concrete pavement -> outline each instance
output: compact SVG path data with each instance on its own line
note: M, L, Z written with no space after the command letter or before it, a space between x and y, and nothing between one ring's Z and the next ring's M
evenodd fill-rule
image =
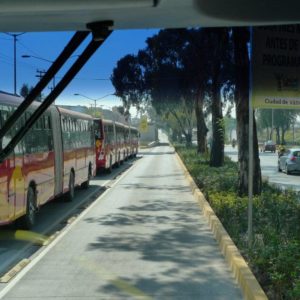
M144 151L143 156L111 189L106 192L74 223L67 228L62 237L49 246L48 252L36 257L31 266L5 287L0 295L5 299L49 299L53 300L74 299L242 299L241 294L210 230L190 190L189 185L171 147L162 146Z

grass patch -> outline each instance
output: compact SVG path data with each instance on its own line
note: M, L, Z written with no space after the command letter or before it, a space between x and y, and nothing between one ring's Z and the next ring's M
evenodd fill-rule
M209 156L197 154L196 148L186 148L182 146L175 146L176 150L182 159L191 175L209 202L222 223L246 260L270 299L300 299L300 213L299 194L292 191L282 191L264 182L262 194L253 199L253 222L254 242L250 250L246 242L247 232L247 213L248 197L239 197L236 193L238 181L238 165L226 157L224 167L217 168L209 167Z

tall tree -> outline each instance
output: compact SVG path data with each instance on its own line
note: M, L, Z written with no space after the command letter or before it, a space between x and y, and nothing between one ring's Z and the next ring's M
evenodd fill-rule
M144 71L145 83L147 93L150 97L152 105L154 106L159 114L172 114L177 121L186 140L186 145L191 145L192 141L192 136L194 107L193 103L195 98L192 92L187 85L186 70L183 65L183 52L187 41L188 31L185 29L178 29L176 30L162 30L158 34L147 40L147 47L143 50L139 52L138 59Z
M201 31L182 29L175 30L161 30L158 34L147 40L147 47L139 52L137 57L131 56L127 56L120 60L112 75L112 82L116 89L116 93L119 94L124 102L136 105L144 101L150 102L159 114L172 114L179 124L189 146L191 143L195 105L197 109L197 120L198 134L202 153L205 149L206 129L203 111L203 104L205 93L201 85L205 82L202 75L198 76L203 72L203 68L199 65L200 57L195 44L191 40L191 36L198 42L197 35Z
M122 99L123 104L124 108L124 114L128 114L131 106L136 106L138 110L143 100L144 86L144 79L141 68L139 64L136 56L132 55L127 55L121 59L117 62L117 66L114 68L111 78L112 83L114 86L116 91L115 94Z
M32 86L30 89L29 85L24 83L21 87L20 90L20 94L23 98L27 97L27 96L32 88Z
M26 98L29 93L30 93L33 88L34 87L30 86L29 85L24 83L21 87L20 90L20 95L24 98ZM41 102L43 97L41 93L36 99L36 101L37 101Z
M204 30L199 28L187 30L187 37L185 46L182 53L182 63L186 73L185 76L185 83L186 87L190 92L194 100L197 129L197 149L198 153L204 153L207 151L206 138L208 130L205 120L205 103L208 96L207 92L209 84L209 69L210 63L207 58L208 48L208 40Z
M239 150L238 154L239 168L239 194L242 195L247 194L248 190L248 170L249 166L248 163L249 153L248 149L249 125L249 57L248 53L249 33L249 29L245 27L237 28L232 28L232 32L234 47L235 82L235 99L236 105L237 127L237 138ZM253 151L254 155L253 162L254 169L253 182L253 190L254 194L260 194L261 190L261 172L259 158L258 145L256 127L255 119L254 117L253 136Z
M299 116L299 111L295 110L279 109L274 109L272 114L272 109L259 109L258 112L258 122L261 129L267 129L267 139L272 139L271 135L272 129L272 124L275 129L276 133L276 144L285 144L285 134L287 130L291 128L292 124L296 121L298 114ZM272 123L272 118L274 119ZM273 137L274 139L274 134ZM273 113L273 117L272 116Z
M276 129L277 135L277 143L282 145L286 144L285 138L285 134L291 127L295 122L299 113L297 110L288 110L284 109L286 110L275 110L274 113L273 119L273 123ZM279 133L281 130L281 136L280 133Z
M204 30L208 38L208 46L206 58L210 63L209 75L211 86L211 102L212 124L212 144L210 156L210 165L216 167L222 166L224 162L224 146L225 130L222 111L223 107L222 102L221 91L222 87L227 80L225 76L228 75L228 68L230 59L229 50L229 30L226 28L209 28Z

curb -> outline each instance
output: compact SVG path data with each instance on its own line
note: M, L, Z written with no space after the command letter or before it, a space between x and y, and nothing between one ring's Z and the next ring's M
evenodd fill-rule
M238 249L230 237L208 202L200 190L197 186L177 152L176 151L176 156L180 164L184 171L184 174L187 179L192 190L193 195L198 202L201 208L203 214L207 220L215 238L219 245L219 247L227 262L232 272L242 291L244 298L248 300L264 300L268 299L266 295L244 259L240 253Z
M13 267L0 278L0 283L7 283L19 273L24 267L30 263L30 259L23 259L20 261Z

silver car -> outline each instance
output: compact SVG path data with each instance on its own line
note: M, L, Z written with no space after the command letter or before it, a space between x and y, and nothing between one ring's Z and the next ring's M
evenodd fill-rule
M287 174L289 174L293 172L300 172L300 148L294 148L287 150L283 153L279 155L278 160L278 171L280 172L282 171L286 173Z

